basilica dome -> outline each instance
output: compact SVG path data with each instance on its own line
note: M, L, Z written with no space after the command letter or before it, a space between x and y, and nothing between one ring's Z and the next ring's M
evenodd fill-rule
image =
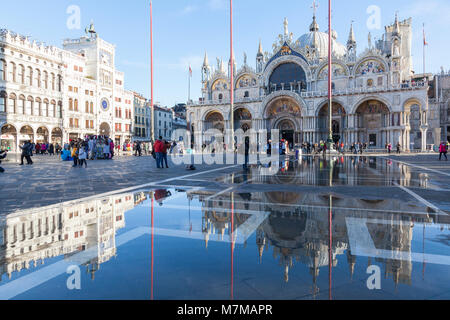
M314 16L309 32L303 35L298 39L299 45L302 48L307 48L316 47L318 50L320 58L328 58L328 33L320 32L319 27ZM347 50L346 46L338 42L337 41L337 32L334 30L332 30L332 44L333 54L336 56L343 56L347 54Z

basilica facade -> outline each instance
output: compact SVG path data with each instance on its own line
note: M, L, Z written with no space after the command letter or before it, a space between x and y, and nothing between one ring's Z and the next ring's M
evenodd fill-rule
M217 58L217 66L211 66L206 53L202 69L202 96L198 102L189 102L187 110L187 119L192 132L203 132L212 128L223 131L230 128L232 118L235 130L241 129L245 132L250 129L257 131L279 129L281 138L288 140L293 146L306 142L316 143L327 139L329 130L328 119L328 32L321 32L315 15L308 32L295 40L293 33L289 32L287 18L284 22L284 33L279 35L272 48L272 53L264 52L261 42L256 56L256 68L247 65L247 57L244 53L244 64L238 69L234 60L234 110L232 116L230 108L230 65ZM346 45L339 43L337 33L332 30L332 86L333 90L332 123L333 138L348 145L354 142L367 143L372 149L382 149L388 143L401 144L403 150L425 150L440 140L440 133L431 128L429 118L432 113L428 105L428 77L413 74L411 53L412 41L411 19L400 21L396 15L394 24L386 26L382 38L374 42L370 33L367 48L359 54L352 24Z

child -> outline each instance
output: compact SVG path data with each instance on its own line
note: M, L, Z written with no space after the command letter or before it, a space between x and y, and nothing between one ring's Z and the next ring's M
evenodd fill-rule
M87 168L87 160L86 162L87 157L87 153L85 148L83 147L82 146L79 150L79 166L82 167L84 163L86 168Z

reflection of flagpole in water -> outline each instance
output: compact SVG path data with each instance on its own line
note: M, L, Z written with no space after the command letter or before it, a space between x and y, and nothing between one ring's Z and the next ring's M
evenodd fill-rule
M231 196L231 230L230 234L231 242L231 290L230 292L231 300L234 300L233 290L234 272L234 223L234 194L232 191Z
M153 300L153 281L154 261L154 193L152 190L151 195L151 300Z
M422 276L424 280L425 268L426 264L425 257L425 228L426 226L424 221L423 232L423 263Z
M189 230L191 234L192 230L191 215L191 211L190 207L191 201L190 197L188 197L189 209L189 220L190 230Z
M332 197L330 194L329 203L330 204L329 211L329 300L332 300L332 265L333 261L332 252Z

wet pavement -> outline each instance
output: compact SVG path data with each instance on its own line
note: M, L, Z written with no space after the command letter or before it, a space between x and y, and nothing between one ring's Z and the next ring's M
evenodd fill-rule
M190 300L233 299L268 300L319 299L450 299L450 219L449 188L450 166L444 163L417 160L423 158L339 157L326 160L316 157L305 157L298 160L291 158L267 168L255 166L246 171L237 166L209 167L194 173L180 172L155 179L145 185L88 197L70 198L46 205L4 209L1 222L0 299L171 299Z

